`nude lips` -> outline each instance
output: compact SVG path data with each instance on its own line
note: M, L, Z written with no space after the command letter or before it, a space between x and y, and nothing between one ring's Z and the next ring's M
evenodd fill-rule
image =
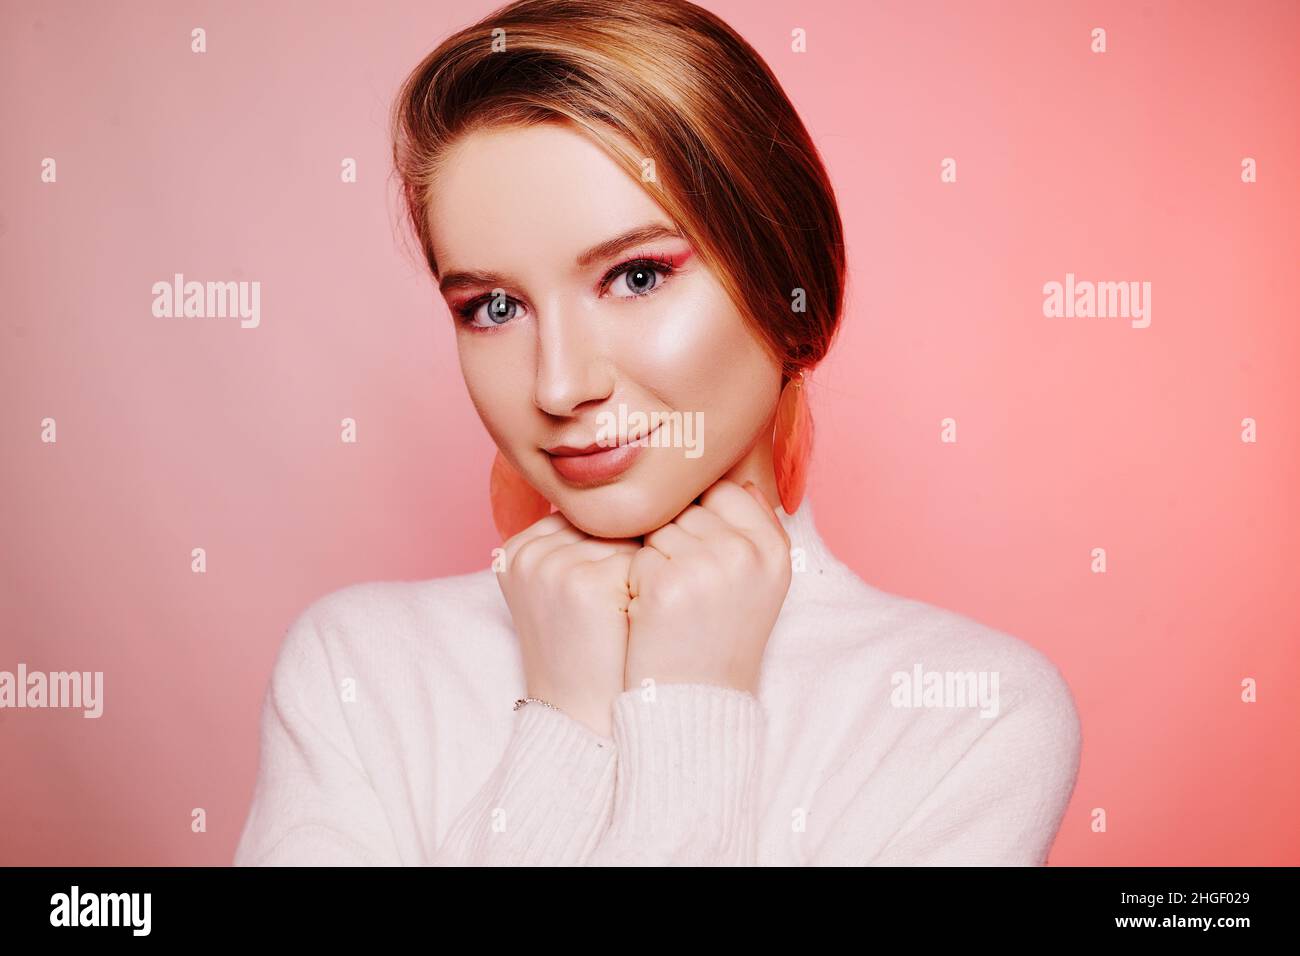
M610 479L626 471L636 460L646 445L648 434L641 439L613 447L598 448L588 453L566 450L559 450L548 453L553 466L562 478L574 484L588 484Z

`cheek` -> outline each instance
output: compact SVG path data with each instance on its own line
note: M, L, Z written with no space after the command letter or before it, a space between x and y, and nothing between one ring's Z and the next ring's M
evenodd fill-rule
M742 319L721 287L711 283L702 283L672 298L671 306L657 311L650 323L637 323L638 335L623 354L632 356L639 381L675 405L682 402L707 404L707 397L725 392L730 367L748 364L754 344Z
M524 371L529 366L515 353L519 350L501 341L487 342L476 341L470 333L459 333L457 340L459 364L469 397L483 423L495 439L509 441L512 437L512 425L526 418L533 383L531 373Z

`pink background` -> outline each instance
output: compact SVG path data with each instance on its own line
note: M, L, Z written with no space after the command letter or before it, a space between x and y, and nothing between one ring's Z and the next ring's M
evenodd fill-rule
M826 157L846 225L852 271L842 339L812 381L819 445L810 492L828 544L871 584L972 615L1044 649L1070 681L1083 716L1081 777L1052 856L1054 864L1298 864L1298 532L1297 129L1299 4L883 2L707 2L748 38L775 69ZM105 671L105 717L93 722L72 711L0 711L0 864L225 864L231 859L256 775L259 701L284 628L313 598L359 580L425 578L487 567L495 541L485 495L492 447L463 391L449 318L421 265L403 245L389 176L386 112L399 80L439 39L497 4L425 1L384 4L6 3L0 18L0 285L2 289L0 669ZM173 275L262 282L262 323L152 317L150 286ZM1134 330L1126 319L1045 319L1041 287L1072 270L1080 279L1152 282L1152 327ZM1090 573L1091 548L1107 548L1109 573ZM208 53L190 53L191 27L207 28ZM355 156L361 181L340 183L340 161ZM1109 52L1089 52L1092 27L1107 28ZM958 444L938 441L942 418L958 420ZM358 420L359 443L340 442L341 418ZM190 572L191 548L207 548L208 573ZM44 416L58 420L58 444L39 441ZM791 28L808 30L808 53L790 52ZM942 158L958 160L958 183L940 183ZM1258 680L1258 703L1239 701L1242 678ZM1239 181L1244 156L1258 160L1259 182ZM1238 437L1245 416L1259 421L1257 445ZM1093 807L1107 809L1108 832L1089 832ZM58 184L39 181L45 156L57 159ZM207 810L208 832L190 832L192 808Z

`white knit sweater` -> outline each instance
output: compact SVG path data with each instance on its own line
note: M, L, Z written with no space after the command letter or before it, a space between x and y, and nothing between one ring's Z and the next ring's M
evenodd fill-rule
M625 691L615 702L612 740L539 703L511 709L526 688L516 636L493 570L415 582L365 582L315 600L289 627L272 673L261 715L261 767L234 863L401 865L1034 865L1044 863L1074 787L1081 743L1080 727L1069 687L1052 663L1029 645L958 614L871 588L827 551L807 498L793 516L777 511L791 537L795 566L791 587L765 652L758 695L697 683ZM958 694L981 687L997 698Z

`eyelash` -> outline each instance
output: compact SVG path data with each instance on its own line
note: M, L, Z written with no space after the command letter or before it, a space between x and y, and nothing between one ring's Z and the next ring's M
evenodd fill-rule
M662 280L647 292L624 297L633 300L645 299L657 293L676 271L675 263L671 258L652 254L639 254L612 267L599 282L602 294L616 278L637 268L648 268L663 274ZM472 332L492 332L512 323L507 322L494 327L473 325L473 318L481 306L492 300L492 294L477 297L456 308L462 324ZM518 304L518 300L507 296L507 301Z

